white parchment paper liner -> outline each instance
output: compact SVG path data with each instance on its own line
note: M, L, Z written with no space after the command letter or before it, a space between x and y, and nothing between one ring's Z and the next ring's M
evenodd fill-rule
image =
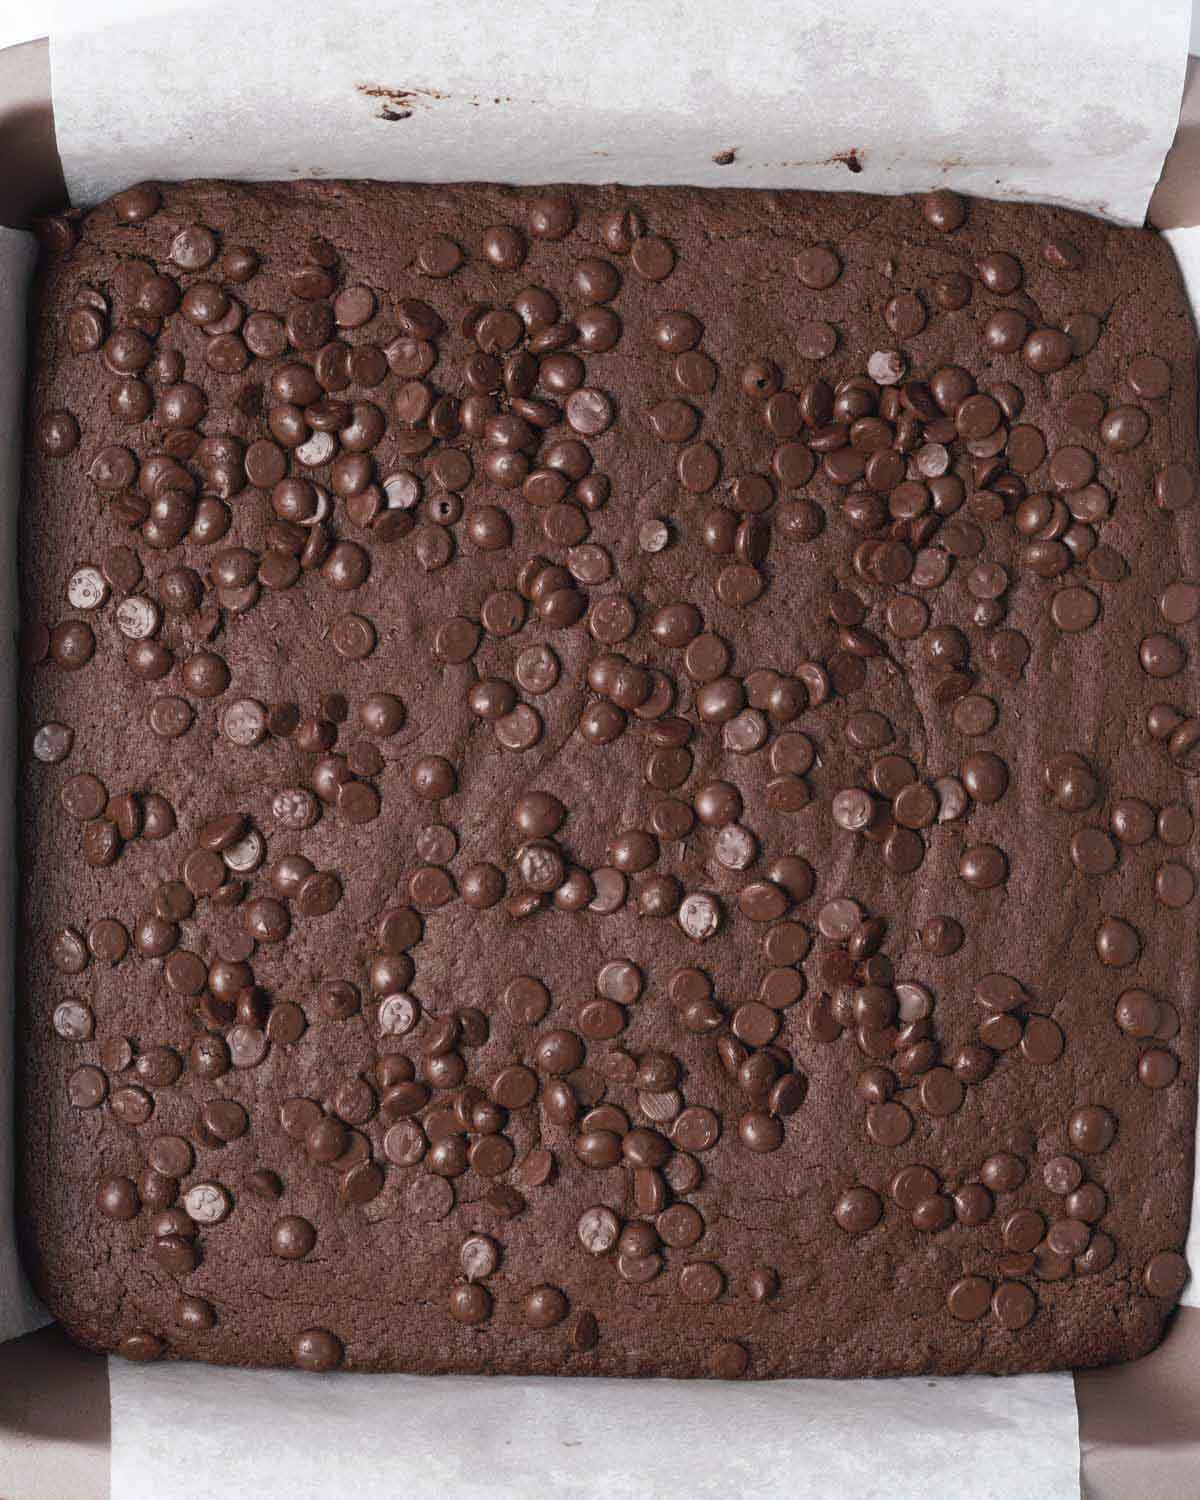
M1140 224L1178 121L1190 22L1189 0L1010 0L1002 6L932 0L845 0L833 6L796 0L654 0L432 0L419 6L376 0L209 0L59 0L51 51L58 139L72 199L89 203L139 178L217 176L252 179L335 176L421 181L566 181L844 189L896 193L949 184L969 193L1063 203ZM733 164L718 166L713 157L733 150Z
M305 1375L298 1372L247 1372L196 1366L140 1366L112 1360L112 1500L285 1500L344 1500L593 1500L930 1500L1071 1500L1079 1494L1077 1427L1070 1376L970 1377L948 1380L723 1382Z
M1177 258L1190 299L1196 324L1200 329L1200 227L1190 227L1164 231L1164 237L1170 244ZM1200 1210L1200 1170L1197 1170L1193 1183L1192 1212L1187 1244L1184 1253L1192 1269L1192 1275L1183 1292L1181 1302L1187 1306L1200 1307ZM1200 1142L1200 1120L1198 1120L1196 1137Z
M109 0L102 13L82 0L61 0L52 56L59 142L72 197L86 203L138 178L368 176L402 180L603 181L906 191L947 183L969 193L1053 201L1140 223L1178 117L1190 6L1172 3L1011 0L1003 10L911 0L902 15L881 0L828 7L780 0L741 0L734 16L701 0L595 6L539 0L389 8L363 0L185 4L180 0ZM1070 1375L948 1381L716 1383L322 1377L111 1361L113 1499L351 1495L360 1500L488 1495L584 1497L889 1495L1055 1500L1078 1493L1078 1431ZM26 1293L4 1287L4 1223L0 1222L0 1332L29 1325L37 1310ZM11 500L0 541L11 560ZM9 491L15 483L14 445L8 445ZM0 1135L0 1176L9 1141Z

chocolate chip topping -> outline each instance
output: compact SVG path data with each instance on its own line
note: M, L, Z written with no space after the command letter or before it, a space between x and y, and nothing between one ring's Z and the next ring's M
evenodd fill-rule
M83 216L45 275L22 527L26 1193L50 1301L93 1345L123 1352L332 1368L744 1376L1017 1370L1128 1357L1150 1346L1184 1281L1185 1152L1158 1153L1194 1116L1194 1023L1178 975L1194 958L1191 773L1200 762L1200 708L1188 698L1200 594L1186 532L1195 503L1194 353L1162 246L1060 210L969 203L947 190L900 200L664 190L144 185Z

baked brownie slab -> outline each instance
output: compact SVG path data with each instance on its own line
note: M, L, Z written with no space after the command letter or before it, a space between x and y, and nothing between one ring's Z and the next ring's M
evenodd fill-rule
M136 189L51 226L35 314L27 489L22 510L22 1215L28 1265L44 1298L81 1343L139 1358L423 1371L751 1377L1036 1370L1128 1359L1154 1346L1183 1281L1195 1118L1197 583L1195 342L1170 249L1157 238L1056 209L959 200L745 192L193 183Z

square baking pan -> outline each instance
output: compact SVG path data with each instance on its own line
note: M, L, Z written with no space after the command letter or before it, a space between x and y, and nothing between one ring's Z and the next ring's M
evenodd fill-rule
M1155 1486L1180 1496L1200 1491L1200 1309L1181 1307L1160 1349L1136 1363L1076 1375L1083 1494L1098 1497L1141 1496ZM70 1493L87 1499L109 1495L107 1463L107 1374L105 1362L68 1344L55 1329L42 1329L0 1346L0 1495L5 1500ZM61 208L67 199L54 138L47 43L36 42L0 51L0 199L0 224L24 228L33 216ZM1200 77L1195 59L1190 66L1179 131L1150 210L1150 224L1163 229L1200 224Z

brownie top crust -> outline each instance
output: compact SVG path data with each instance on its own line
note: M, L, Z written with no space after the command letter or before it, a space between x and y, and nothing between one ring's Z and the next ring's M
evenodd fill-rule
M959 199L677 189L190 183L133 187L90 212L49 221L33 320L27 483L20 519L21 674L20 1233L36 1286L77 1339L136 1358L439 1372L750 1377L1028 1371L1125 1360L1153 1347L1184 1282L1195 1114L1197 533L1195 339L1178 272L1162 240L1059 209Z

